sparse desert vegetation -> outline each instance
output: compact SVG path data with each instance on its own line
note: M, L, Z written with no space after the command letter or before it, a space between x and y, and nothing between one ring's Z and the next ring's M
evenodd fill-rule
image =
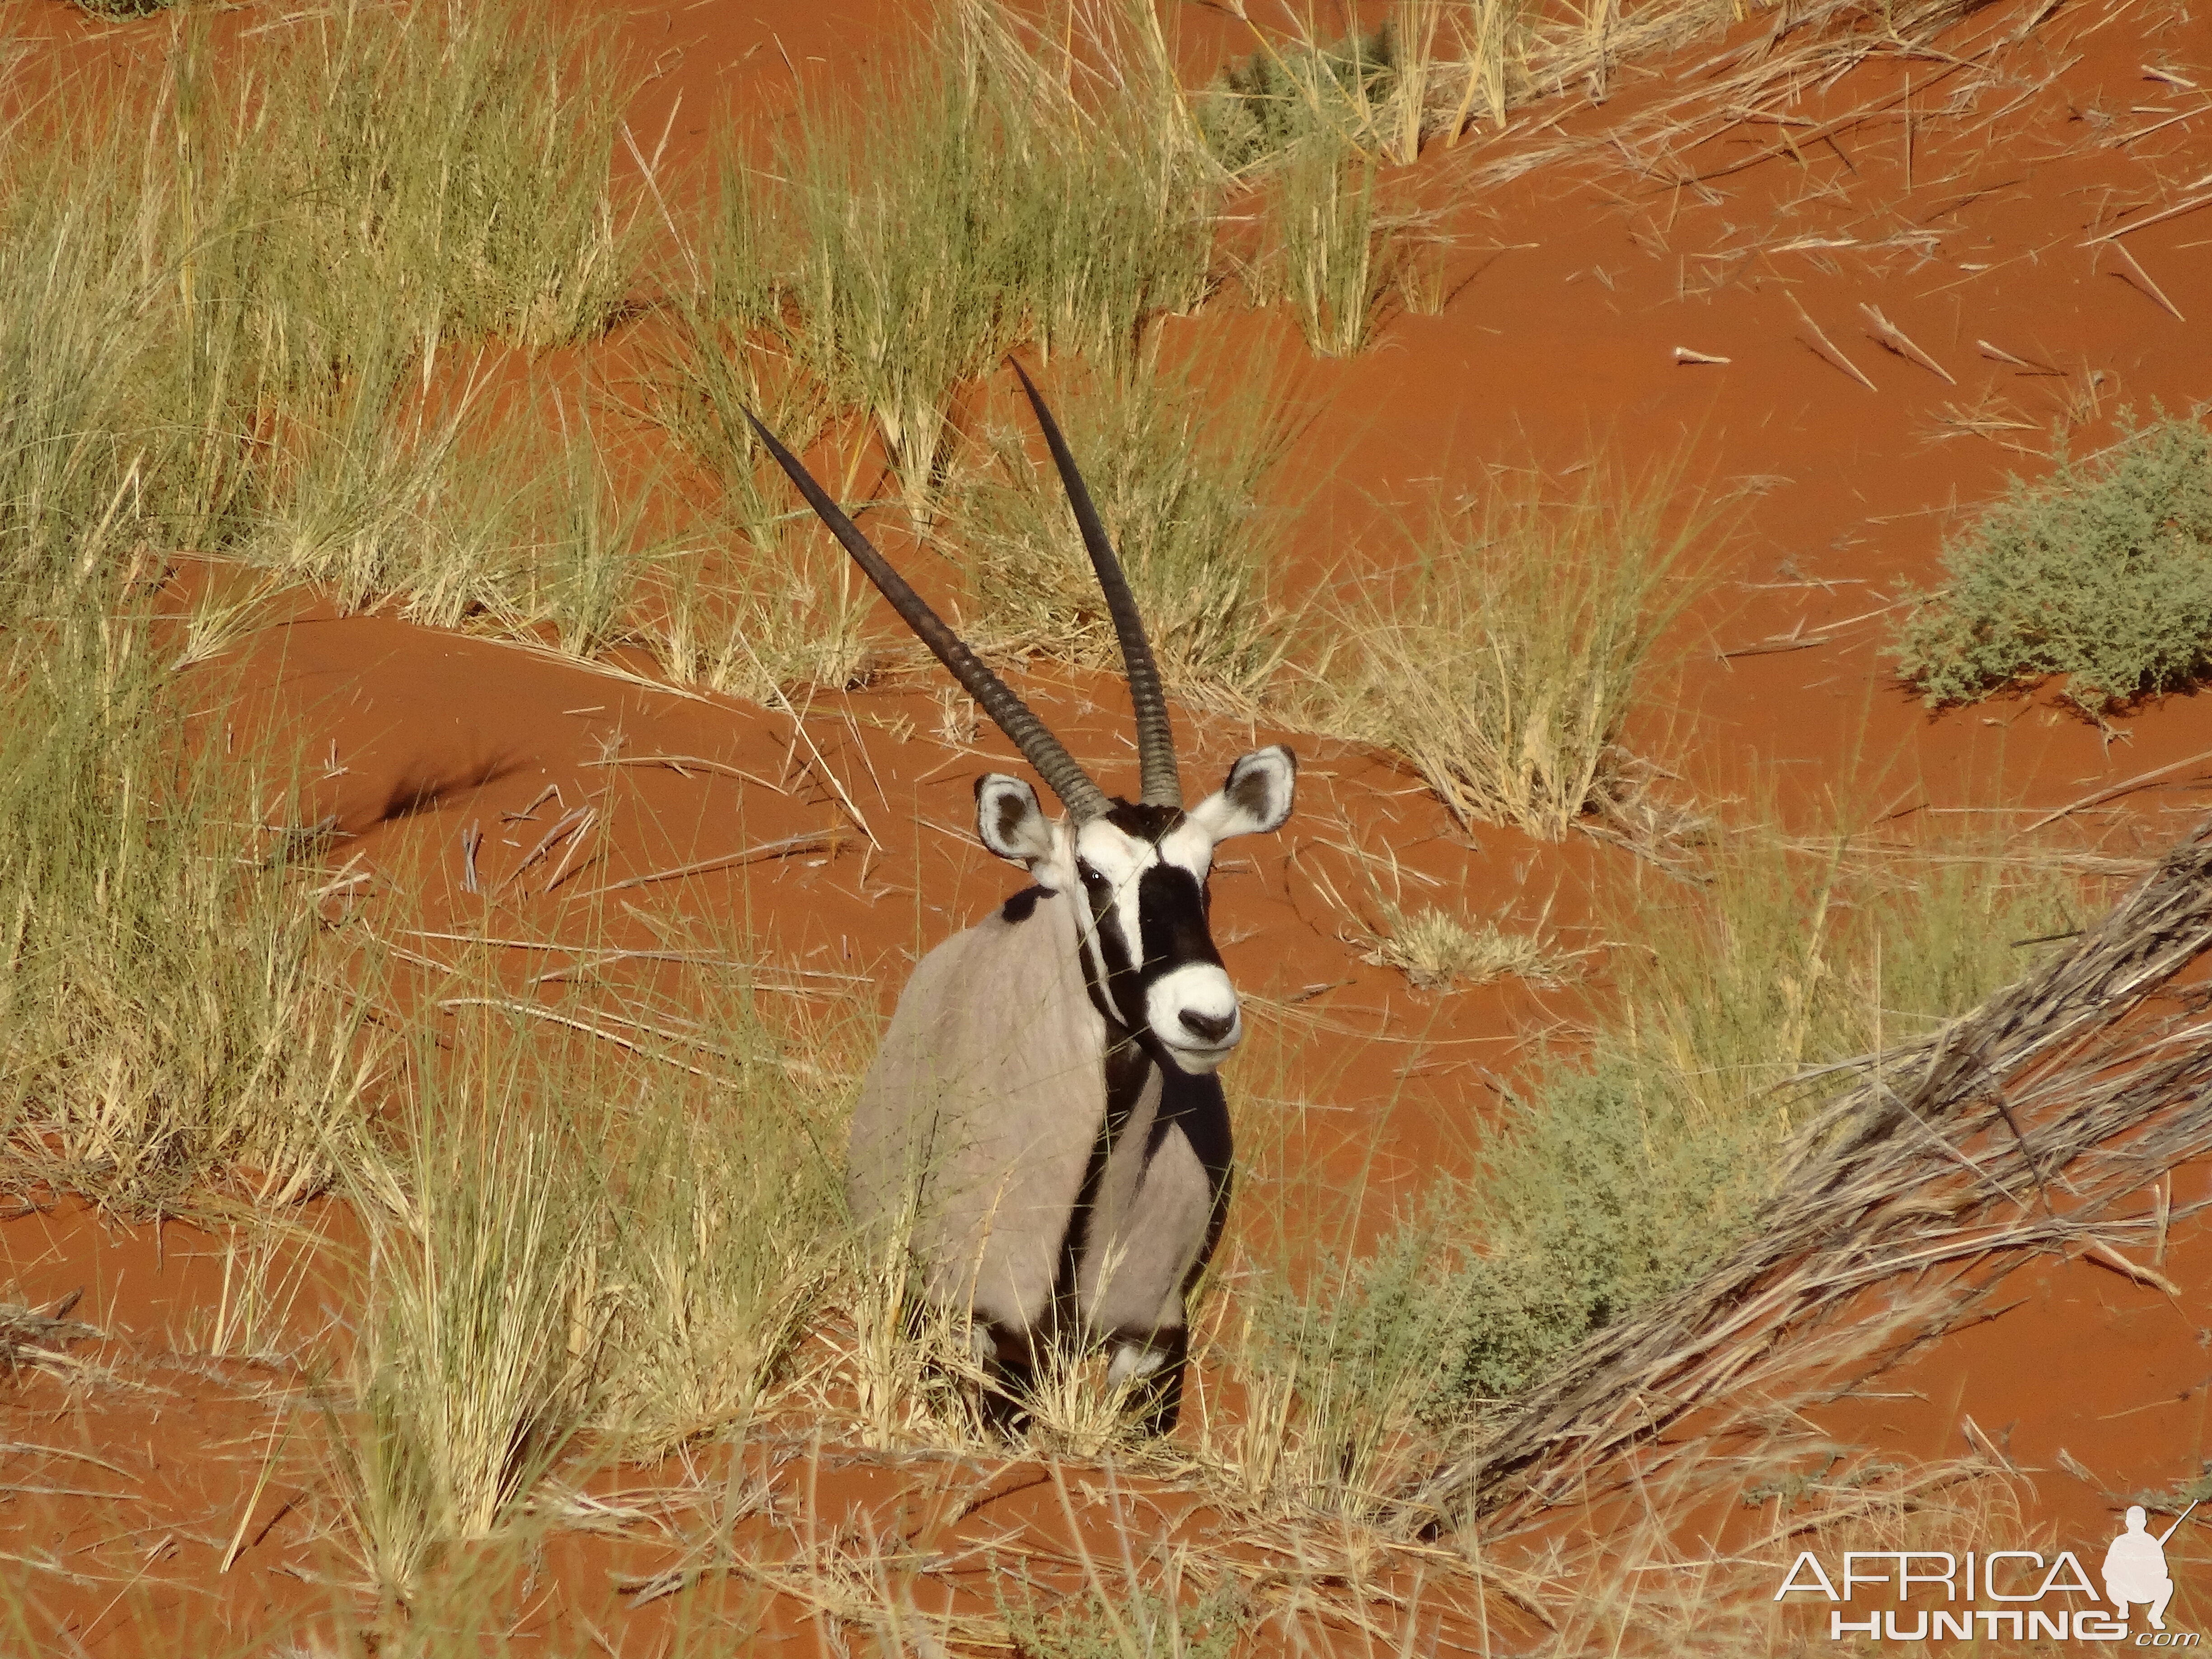
M1933 703L1969 701L2064 674L2069 698L2089 712L2191 687L2204 674L2212 638L2212 438L2196 420L2164 416L2146 428L2126 428L2111 452L2089 463L2074 463L2061 441L2050 477L2034 485L2014 478L2003 501L1993 507L1946 551L1947 585L1925 597L1900 629L1895 650L1903 674Z
M2212 301L2181 248L2208 158L2194 37L2120 3L1594 7L1411 0L1350 14L951 0L922 17L639 12L458 0L277 9L10 0L0 203L0 1218L4 1639L28 1650L455 1654L528 1638L557 1650L1109 1656L1779 1651L1803 1634L1769 1582L1798 1548L1974 1548L2071 1526L2152 1468L2117 1376L2069 1431L2066 1481L1917 1382L1911 1455L1850 1411L1877 1359L1919 1364L2014 1271L2100 1275L2157 1310L2202 1286L2203 1031L2179 985L2203 947L2186 706L2211 641L2212 467L2179 313ZM1234 1206L1194 1305L1190 1390L1172 1436L1138 1434L1097 1352L1052 1355L1012 1437L980 1414L968 1336L846 1212L842 1164L853 1092L910 963L1014 890L969 841L969 784L1005 747L893 629L753 436L763 416L1111 786L1126 782L1119 650L1064 500L1001 363L1016 352L1044 381L1123 556L1173 696L1193 799L1256 743L1299 749L1304 816L1219 860L1212 915L1250 1027L1228 1074L1240 1148ZM2063 295L1995 203L2100 253ZM1972 397L1994 415L1917 448L1934 398ZM1984 298L1990 319L1940 332L1935 275ZM2011 198L1996 161L2030 154L2069 188Z
M1364 580L1328 617L1328 645L1314 657L1309 717L1320 727L1376 743L1407 757L1457 818L1514 823L1539 836L1558 838L1584 818L1619 811L1636 787L1632 762L1620 744L1623 723L1668 628L1696 599L1701 574L1713 567L1711 512L1677 503L1678 480L1664 474L1639 482L1613 477L1602 465L1586 467L1564 501L1547 497L1546 480L1497 481L1478 498L1435 503L1409 532L1412 556L1398 568Z

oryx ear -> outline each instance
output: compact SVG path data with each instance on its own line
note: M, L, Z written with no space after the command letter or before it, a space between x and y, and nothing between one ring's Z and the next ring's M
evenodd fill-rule
M985 846L1000 857L1025 865L1048 856L1052 848L1052 830L1030 784L1006 775L988 774L976 779L977 832Z
M1187 815L1218 842L1236 836L1274 831L1286 821L1293 807L1297 762L1288 746L1274 745L1243 756L1232 765L1223 788L1198 805Z

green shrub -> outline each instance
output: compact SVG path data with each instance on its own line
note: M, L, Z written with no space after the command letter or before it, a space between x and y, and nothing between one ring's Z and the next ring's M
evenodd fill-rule
M1564 1067L1528 1097L1510 1100L1505 1133L1474 1197L1481 1248L1468 1251L1447 1284L1454 1322L1446 1344L1450 1367L1439 1380L1439 1400L1466 1404L1508 1397L1537 1380L1553 1357L1689 1280L1740 1234L1766 1186L1763 1123L1705 1117L1677 1079L1612 1054L1587 1071Z
M1356 137L1366 126L1363 112L1389 98L1399 80L1392 28L1387 24L1370 33L1353 32L1328 45L1306 39L1264 46L1252 56L1225 69L1193 100L1200 130L1214 157L1231 173L1248 173L1271 166L1289 152L1318 140L1336 154L1356 147Z
M1921 594L1892 648L1904 676L1930 704L1961 703L2058 673L2070 677L2066 696L2093 714L2112 704L2188 687L2212 671L2212 436L2197 422L2167 417L2144 429L2130 428L2105 459L2077 465L2061 449L2051 477L2036 484L2014 478L2005 498L1943 555L1949 580L1936 592Z
M1509 1097L1476 1176L1401 1224L1372 1255L1328 1274L1293 1343L1304 1368L1372 1414L1372 1401L1407 1401L1413 1417L1442 1421L1521 1394L1577 1343L1691 1281L1753 1224L1788 1139L1848 1071L1797 1084L1802 1074L1926 1032L2026 972L2033 958L2019 945L2069 927L2079 896L2071 881L2046 869L1957 853L1917 853L1876 863L1746 837L1723 843L1705 886L1639 908L1641 949L1614 953L1615 997L1585 1058L1558 1058Z
M1247 1480L1263 1492L1322 1510L1354 1515L1371 1511L1405 1472L1399 1461L1410 1445L1425 1449L1467 1340L1462 1289L1454 1281L1453 1266L1462 1259L1456 1223L1446 1204L1436 1204L1389 1234L1369 1256L1325 1252L1311 1275L1269 1274L1248 1293L1250 1315L1244 1357L1252 1401L1245 1424Z

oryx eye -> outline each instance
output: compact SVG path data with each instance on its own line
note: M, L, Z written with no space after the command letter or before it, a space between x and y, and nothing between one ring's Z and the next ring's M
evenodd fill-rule
M1112 908L1113 888L1103 876L1086 864L1079 864L1079 871L1088 896L1094 918L1102 918Z

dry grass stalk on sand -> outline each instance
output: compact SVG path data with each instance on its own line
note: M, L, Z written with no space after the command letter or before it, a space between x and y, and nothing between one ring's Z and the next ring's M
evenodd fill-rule
M0 1373L13 1378L21 1369L40 1367L62 1371L82 1367L84 1363L64 1352L69 1343L99 1336L98 1328L67 1317L82 1297L82 1291L71 1293L46 1312L12 1304L0 1304Z
M1983 8L1987 0L1909 0L1906 4L1878 6L1867 0L1817 0L1804 5L1644 7L1596 35L1561 33L1553 45L1529 49L1530 85L1516 103L1583 85L1601 96L1603 78L1614 64L1686 46L1702 32L1739 21L1747 10L1771 12L1771 30L1675 76L1680 90L1586 136L1546 136L1555 123L1547 120L1518 141L1512 131L1500 135L1499 154L1480 163L1468 181L1471 188L1487 188L1587 150L1616 151L1658 184L1693 185L1717 173L1691 166L1688 153L1797 96L1808 84L1825 84L1870 58L1888 53L1923 64L1922 46ZM1917 111L1929 88L1986 64L2027 32L2001 27L1983 39L1958 47L1902 85L1822 129L1824 136L1840 135L1911 96ZM1730 173L1793 153L1782 143L1751 159L1735 158L1724 165Z
M2212 1028L2203 993L2192 990L2159 1007L2161 991L2212 944L2212 830L2200 829L2069 951L1935 1035L1850 1064L1864 1073L1800 1139L1792 1166L1743 1245L1694 1285L1596 1337L1528 1395L1480 1451L1434 1471L1403 1492L1405 1520L1419 1524L1469 1511L1505 1528L1620 1478L1620 1456L1691 1410L1950 1324L2028 1253L2125 1241L2131 1224L2112 1218L2114 1203L2183 1160L2212 1150ZM1912 1285L1880 1317L1822 1325L1859 1294L1910 1273Z

